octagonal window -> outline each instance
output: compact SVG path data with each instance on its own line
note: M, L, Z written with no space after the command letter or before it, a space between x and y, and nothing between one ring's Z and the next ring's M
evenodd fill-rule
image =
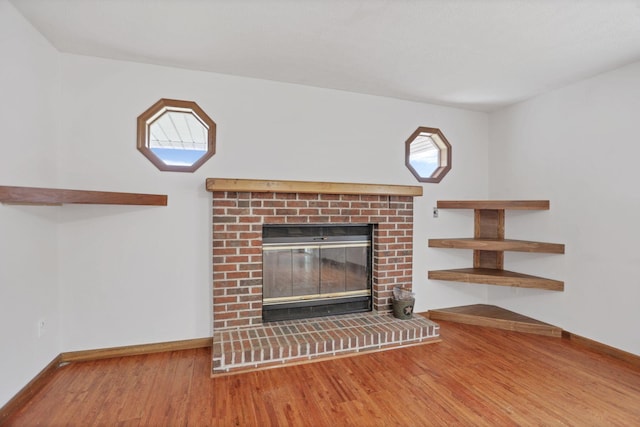
M216 124L195 102L165 99L161 99L138 117L138 148L159 170L168 171L194 172L215 153L215 146Z
M423 127L419 127L409 138L406 142L405 155L405 164L419 182L425 182L438 183L448 173L451 168L451 146L440 130L436 128Z

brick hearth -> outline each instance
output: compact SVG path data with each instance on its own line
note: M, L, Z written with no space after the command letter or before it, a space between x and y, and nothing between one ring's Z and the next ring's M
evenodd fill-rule
M213 375L278 366L288 363L312 360L319 358L340 356L348 354L378 351L404 346L429 343L439 341L439 326L430 320L418 315L408 320L395 319L392 315L382 315L374 313L359 313L328 317L271 322L256 326L237 328L225 328L214 332L213 361Z

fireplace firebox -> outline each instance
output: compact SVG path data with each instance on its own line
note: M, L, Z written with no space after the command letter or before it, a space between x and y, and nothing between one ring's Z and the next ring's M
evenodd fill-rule
M368 311L372 309L371 287L372 281L372 224L269 225L263 225L263 321L287 320Z

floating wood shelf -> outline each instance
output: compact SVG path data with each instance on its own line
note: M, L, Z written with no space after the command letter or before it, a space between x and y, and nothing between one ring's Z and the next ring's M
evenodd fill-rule
M58 205L67 204L100 204L133 205L167 206L167 195L93 191L28 187L4 186L0 186L0 202L10 204Z
M548 200L494 200L466 200L462 201L437 201L437 207L444 209L474 209L513 210L549 210L550 204Z
M242 179L208 178L206 181L206 190L211 191L262 192L299 193L331 194L389 195L396 196L421 196L424 189L420 186L370 184L322 182L296 181L282 181Z
M429 247L459 249L485 250L500 251L509 251L564 254L564 244L549 243L530 241L503 239L462 238L450 238L448 239L429 239L428 243Z
M502 286L543 289L557 291L564 291L564 283L560 281L518 273L501 269L479 268L464 268L462 269L436 270L428 272L428 279L470 283L487 284Z
M564 291L564 282L504 270L504 251L512 251L538 253L563 254L565 250L564 244L504 239L505 209L528 210L549 210L549 200L518 200L514 201L498 200L475 200L473 201L437 201L437 207L445 209L474 209L474 238L451 238L429 239L428 246L436 248L469 249L474 250L473 261L473 268L446 270L428 271L429 279L471 283L489 284L501 286L510 286L543 289L557 291Z
M442 320L474 325L492 327L505 330L522 332L555 337L561 337L562 333L562 329L553 325L548 324L496 306L479 304L473 305L432 310L428 311L427 316L433 320Z

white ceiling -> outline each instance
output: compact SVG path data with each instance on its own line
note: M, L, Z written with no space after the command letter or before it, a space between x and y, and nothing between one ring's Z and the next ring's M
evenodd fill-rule
M490 111L626 64L640 60L640 0L9 0L61 52L173 66L448 105L483 111Z

